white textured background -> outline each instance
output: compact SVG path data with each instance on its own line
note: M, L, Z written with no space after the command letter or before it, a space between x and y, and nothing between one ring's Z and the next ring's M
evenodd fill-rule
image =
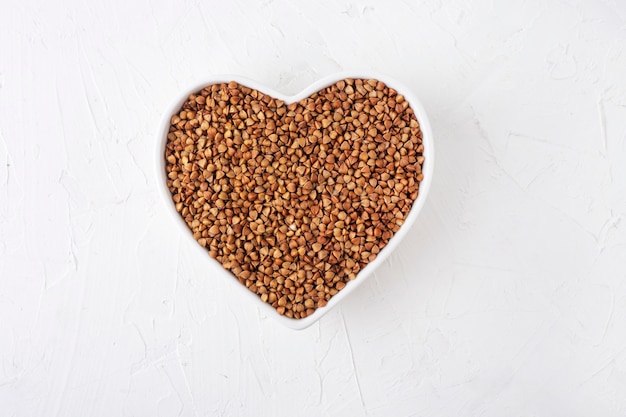
M626 416L626 3L622 0L574 1L346 1L183 1L172 4L126 0L100 1L4 1L0 13L0 416L518 416ZM437 147L436 178L424 211L400 250L342 305L305 332L287 330L244 302L178 234L156 193L153 162L156 128L165 108L181 89L210 74L230 72L247 76L290 95L325 75L347 69L378 70L413 87L430 114Z

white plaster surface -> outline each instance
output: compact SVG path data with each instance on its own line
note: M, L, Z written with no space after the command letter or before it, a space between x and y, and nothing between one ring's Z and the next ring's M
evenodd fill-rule
M540 0L362 1L129 1L3 1L0 7L0 416L479 416L483 417L626 416L626 3L622 0L572 1ZM319 78L340 70L373 70L388 74L413 88L431 117L437 152L434 183L423 212L403 244L370 280L312 328L297 332L283 327L243 301L177 233L156 192L153 160L156 130L164 109L180 89L212 73L238 73L292 95Z

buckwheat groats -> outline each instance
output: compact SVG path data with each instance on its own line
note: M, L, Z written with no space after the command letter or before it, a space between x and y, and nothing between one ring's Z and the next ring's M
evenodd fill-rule
M422 132L413 111L404 97L375 79L344 79L296 103L288 104L235 82L211 85L190 96L178 113L172 116L165 152L167 181L176 208L201 246L250 290L285 316L297 319L310 315L346 286L377 255L403 223L417 196L422 174L423 155Z

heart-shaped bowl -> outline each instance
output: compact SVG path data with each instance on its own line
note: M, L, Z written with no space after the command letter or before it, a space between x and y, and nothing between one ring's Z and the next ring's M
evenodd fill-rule
M198 251L198 255L219 268L214 268L222 272L218 278L230 281L241 295L241 302L249 301L258 307L262 312L290 328L300 330L308 327L319 320L366 281L394 250L408 233L423 207L432 181L434 160L433 137L428 117L422 105L410 88L386 75L368 72L364 73L342 72L325 77L314 83L296 95L287 96L255 81L241 76L224 74L212 76L183 90L165 111L157 135L156 158L156 167L157 187L167 210L170 214L181 233L189 242L189 246ZM276 309L261 300L259 296L242 285L232 273L223 268L218 261L209 256L208 251L197 243L183 218L176 210L167 182L165 151L172 115L179 112L180 108L190 95L197 92L210 85L233 81L283 101L287 104L297 102L343 79L359 79L377 79L402 95L412 108L419 123L423 136L422 141L424 148L422 169L423 179L420 183L418 195L401 227L380 251L377 257L360 271L355 279L347 283L345 287L330 299L325 307L318 308L309 316L299 319L290 318L279 314Z

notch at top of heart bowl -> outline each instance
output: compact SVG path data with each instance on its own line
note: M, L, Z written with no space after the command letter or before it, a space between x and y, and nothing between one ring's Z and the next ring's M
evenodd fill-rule
M223 276L240 290L243 298L255 303L267 314L292 329L303 329L314 323L363 283L396 247L414 222L423 206L432 180L434 151L430 124L422 106L411 90L389 77L378 74L339 73L322 79L295 96L287 96L243 77L227 75L215 76L184 91L166 111L159 129L156 162L159 189L166 206L182 233L207 260L222 266Z

